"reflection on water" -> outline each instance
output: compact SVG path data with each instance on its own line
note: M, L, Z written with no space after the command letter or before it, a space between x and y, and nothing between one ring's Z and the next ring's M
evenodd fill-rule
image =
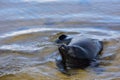
M120 1L118 0L82 0L26 0L1 0L0 3L0 80L24 80L38 80L80 80L78 79L85 80L119 80L120 78L120 42L120 11L119 9L120 5ZM100 66L94 69L90 69L82 70L81 69L71 71L76 74L69 77L59 72L55 64L55 60L57 48L55 44L53 42L59 35L64 33L72 36L79 35L82 37L90 37L98 39L103 41L104 45L104 49L100 58Z

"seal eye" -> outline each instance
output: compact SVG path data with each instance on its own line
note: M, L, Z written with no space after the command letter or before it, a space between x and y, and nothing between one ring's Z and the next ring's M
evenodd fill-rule
M67 46L63 45L61 45L60 48L62 50L67 50Z
M60 46L59 49L60 52L65 53L68 51L68 46L63 44L63 45Z
M63 50L65 50L65 47L63 46L60 48Z

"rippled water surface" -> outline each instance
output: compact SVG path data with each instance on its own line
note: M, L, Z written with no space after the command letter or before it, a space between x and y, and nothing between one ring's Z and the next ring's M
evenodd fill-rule
M118 0L0 0L0 80L120 80L120 1ZM102 51L102 55L100 61L100 66L94 69L89 69L81 70L81 69L73 71L76 75L68 76L67 76L59 72L55 64L55 60L57 48L53 43L53 42L59 35L64 33L72 36L78 35L85 36L102 40L104 44L104 50Z

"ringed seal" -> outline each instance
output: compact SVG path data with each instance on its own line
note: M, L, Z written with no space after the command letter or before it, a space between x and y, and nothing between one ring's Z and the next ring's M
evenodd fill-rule
M86 38L81 39L80 37L67 38L69 37L65 35L61 35L56 41L56 43L61 44L58 47L59 54L57 58L56 59L56 65L60 71L61 72L66 74L68 71L68 69L73 68L79 68L83 69L89 66L95 66L95 64L92 64L96 62L96 60L98 57L103 48L103 46L102 42L96 39Z

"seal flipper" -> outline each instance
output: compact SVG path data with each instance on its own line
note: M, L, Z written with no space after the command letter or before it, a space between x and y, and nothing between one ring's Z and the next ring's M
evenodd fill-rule
M91 59L90 67L98 67L99 66L99 62L95 59L93 59L92 61Z
M68 74L67 71L67 69L64 63L60 57L60 55L56 60L56 64L60 72L65 73L63 74Z
M99 41L100 45L100 48L99 55L103 54L100 52L102 52L104 45L103 47L103 42L101 41Z

